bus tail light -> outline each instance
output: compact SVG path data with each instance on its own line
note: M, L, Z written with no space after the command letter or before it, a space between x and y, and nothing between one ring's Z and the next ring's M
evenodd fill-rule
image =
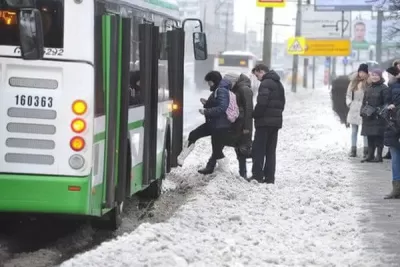
M85 101L81 100L77 100L73 102L72 107L73 112L77 115L82 115L86 113L87 109L87 105Z
M85 162L84 158L81 155L75 154L71 156L69 160L69 164L72 169L77 170L81 169L84 166Z
M81 137L76 136L71 139L70 144L71 149L77 152L83 150L83 149L85 146L85 142L83 138Z
M71 124L71 129L76 133L81 133L85 131L86 129L86 122L82 119L77 118L73 120Z

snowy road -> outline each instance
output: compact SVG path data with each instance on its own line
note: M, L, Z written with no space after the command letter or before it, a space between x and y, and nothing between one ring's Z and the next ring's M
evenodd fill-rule
M109 242L104 243L96 249L78 256L62 264L62 267L83 266L218 266L392 266L388 264L379 264L390 257L383 249L379 243L372 245L365 242L366 225L360 222L367 220L368 212L363 205L361 197L355 194L358 176L352 170L352 162L347 157L349 134L331 113L328 91L321 89L316 91L300 92L295 95L288 93L283 130L279 134L277 180L276 185L248 183L237 177L237 164L232 150L226 148L226 153L232 160L228 169L218 169L214 175L207 177L198 174L197 169L205 164L210 152L209 139L202 140L182 168L174 170L167 178L169 184L181 189L193 188L195 193L184 206L180 207L171 218L161 223L146 223L141 225L134 231Z

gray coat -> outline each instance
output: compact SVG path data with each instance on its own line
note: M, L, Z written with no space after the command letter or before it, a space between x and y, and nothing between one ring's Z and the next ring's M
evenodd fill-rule
M381 108L384 106L385 102L388 92L388 87L384 83L383 78L381 81L376 83L372 83L367 89L364 96L363 103L361 109L367 104L373 107L377 108ZM385 120L376 114L371 115L373 116L367 117L362 117L362 128L361 135L366 136L381 136L383 137L386 125Z

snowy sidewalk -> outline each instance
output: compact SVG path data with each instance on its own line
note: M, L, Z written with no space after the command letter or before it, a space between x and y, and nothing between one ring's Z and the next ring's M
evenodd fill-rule
M358 160L354 162L353 169L358 181L354 182L358 184L354 194L362 199L364 208L368 211L365 218L360 223L365 226L364 237L364 242L370 252L381 250L387 254L394 254L394 258L382 259L382 266L400 266L400 200L384 200L383 196L390 192L391 188L391 168L390 161L386 161L382 164L361 164Z
M368 193L367 189L370 181L381 179L383 185L390 183L390 173L383 171L382 178L370 177L369 173L359 174L362 167L358 162L350 160L347 156L350 133L334 116L331 110L329 94L326 89L287 94L287 108L284 115L284 126L279 135L276 185L249 183L237 178L237 163L233 149L226 149L226 155L231 158L230 170L217 170L214 175L207 177L198 174L196 170L204 165L210 153L209 139L202 140L189 157L183 168L175 170L166 178L180 188L194 187L196 192L190 201L178 210L174 216L166 222L157 224L143 224L134 231L66 262L61 266L113 266L214 266L390 266L388 258L390 252L399 251L397 245L392 251L385 249L381 237L376 237L381 228L373 223L376 210L368 204L374 202L369 198L381 199L381 195ZM389 204L382 201L377 207ZM360 187L360 181L366 185Z

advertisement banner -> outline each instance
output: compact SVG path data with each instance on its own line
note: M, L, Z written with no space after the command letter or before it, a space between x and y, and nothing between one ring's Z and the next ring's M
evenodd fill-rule
M315 0L315 10L318 11L368 11L381 9L388 10L390 6L390 0Z
M377 20L353 20L351 27L351 36L352 46L354 50L368 50L372 46L376 46L377 36ZM394 36L393 33L393 26L396 22L392 20L383 21L382 34L382 39L383 47L387 47L394 46L398 42L400 42L400 35Z

